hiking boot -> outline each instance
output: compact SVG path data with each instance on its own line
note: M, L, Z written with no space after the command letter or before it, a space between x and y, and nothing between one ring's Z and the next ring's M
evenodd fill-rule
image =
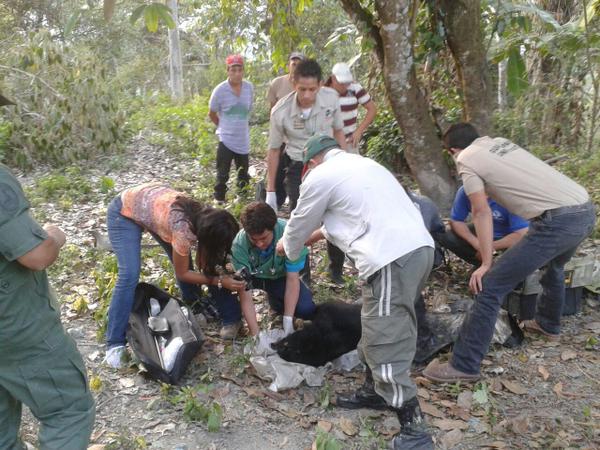
M220 331L220 337L224 340L232 340L236 338L238 333L241 328L241 321L239 321L232 324L226 325L223 326Z
M421 412L417 398L414 397L404 403L401 408L395 409L401 428L399 433L395 435L391 443L391 448L397 450L434 450L432 438L427 429L426 423Z
M440 383L454 383L459 381L464 382L472 382L476 381L480 378L480 374L469 374L454 368L449 362L445 363L440 363L438 359L435 359L422 371L423 376L432 381Z
M525 320L521 322L519 326L523 331L547 338L549 340L553 341L557 341L561 338L559 334L550 333L544 330L541 326L534 318L530 320Z
M336 405L343 408L352 409L367 408L379 410L392 409L379 394L375 391L371 370L367 367L365 381L362 386L353 393L348 393L344 395L338 395L336 399Z

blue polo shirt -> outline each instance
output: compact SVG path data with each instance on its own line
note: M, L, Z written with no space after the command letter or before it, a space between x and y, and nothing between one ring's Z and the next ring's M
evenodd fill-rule
M494 240L500 239L509 234L529 226L529 222L518 215L513 214L490 198L488 198L488 203L492 211ZM471 211L471 204L469 199L462 186L458 190L456 194L450 215L451 220L456 221L465 222Z

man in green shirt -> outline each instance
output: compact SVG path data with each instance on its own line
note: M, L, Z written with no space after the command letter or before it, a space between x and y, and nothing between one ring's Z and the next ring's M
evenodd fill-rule
M0 449L22 450L23 446L19 438L22 403L26 404L40 423L38 447L42 449L65 449L82 450L87 448L95 417L95 404L88 387L85 366L73 340L64 331L60 321L60 309L50 288L45 269L55 261L65 241L65 235L58 227L51 225L39 226L29 214L29 204L18 181L5 166L0 163Z
M286 221L282 219L278 219L274 210L264 202L253 202L246 207L240 218L243 228L235 238L232 246L233 264L236 270L246 269L252 275L252 286L257 289L262 289L267 293L270 305L276 312L283 313L283 327L286 334L293 332L293 315L307 320L314 314L315 308L311 292L300 279L299 273L304 266L308 252L306 246L302 251L298 259L292 261L276 254L275 248L285 229ZM256 336L259 331L251 290L247 290L239 294L242 313L247 323L251 335Z

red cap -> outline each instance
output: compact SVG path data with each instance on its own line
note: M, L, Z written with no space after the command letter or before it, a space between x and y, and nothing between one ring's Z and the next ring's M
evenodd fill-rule
M242 66L244 65L244 62L242 56L238 54L235 54L227 56L226 61L226 65L229 67L237 65Z

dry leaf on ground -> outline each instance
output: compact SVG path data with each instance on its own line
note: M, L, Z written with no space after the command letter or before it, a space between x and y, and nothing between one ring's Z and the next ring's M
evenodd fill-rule
M440 442L443 448L447 449L451 449L455 448L457 444L461 442L463 438L463 433L458 429L454 429L445 434L441 437Z
M563 361L567 361L573 359L577 357L577 353L574 350L570 349L566 349L568 350L564 350L561 354L561 360Z
M423 401L420 402L420 407L422 412L431 416L443 419L444 418L446 417L446 414L442 411L433 405L427 402Z
M340 418L339 425L341 429L345 434L349 436L353 436L357 434L358 431L356 426L351 419L350 419L344 417Z
M333 424L330 422L322 420L319 420L317 424L317 427L326 432L329 432L332 428Z
M501 382L504 387L511 392L518 395L523 395L527 393L527 389L522 385L519 383L512 381L506 380L502 380Z
M544 366L538 366L538 373L543 377L541 378L545 381L549 379L550 374Z
M447 431L456 429L463 430L468 428L468 424L462 420L442 419L436 419L432 421L433 426L442 430Z

